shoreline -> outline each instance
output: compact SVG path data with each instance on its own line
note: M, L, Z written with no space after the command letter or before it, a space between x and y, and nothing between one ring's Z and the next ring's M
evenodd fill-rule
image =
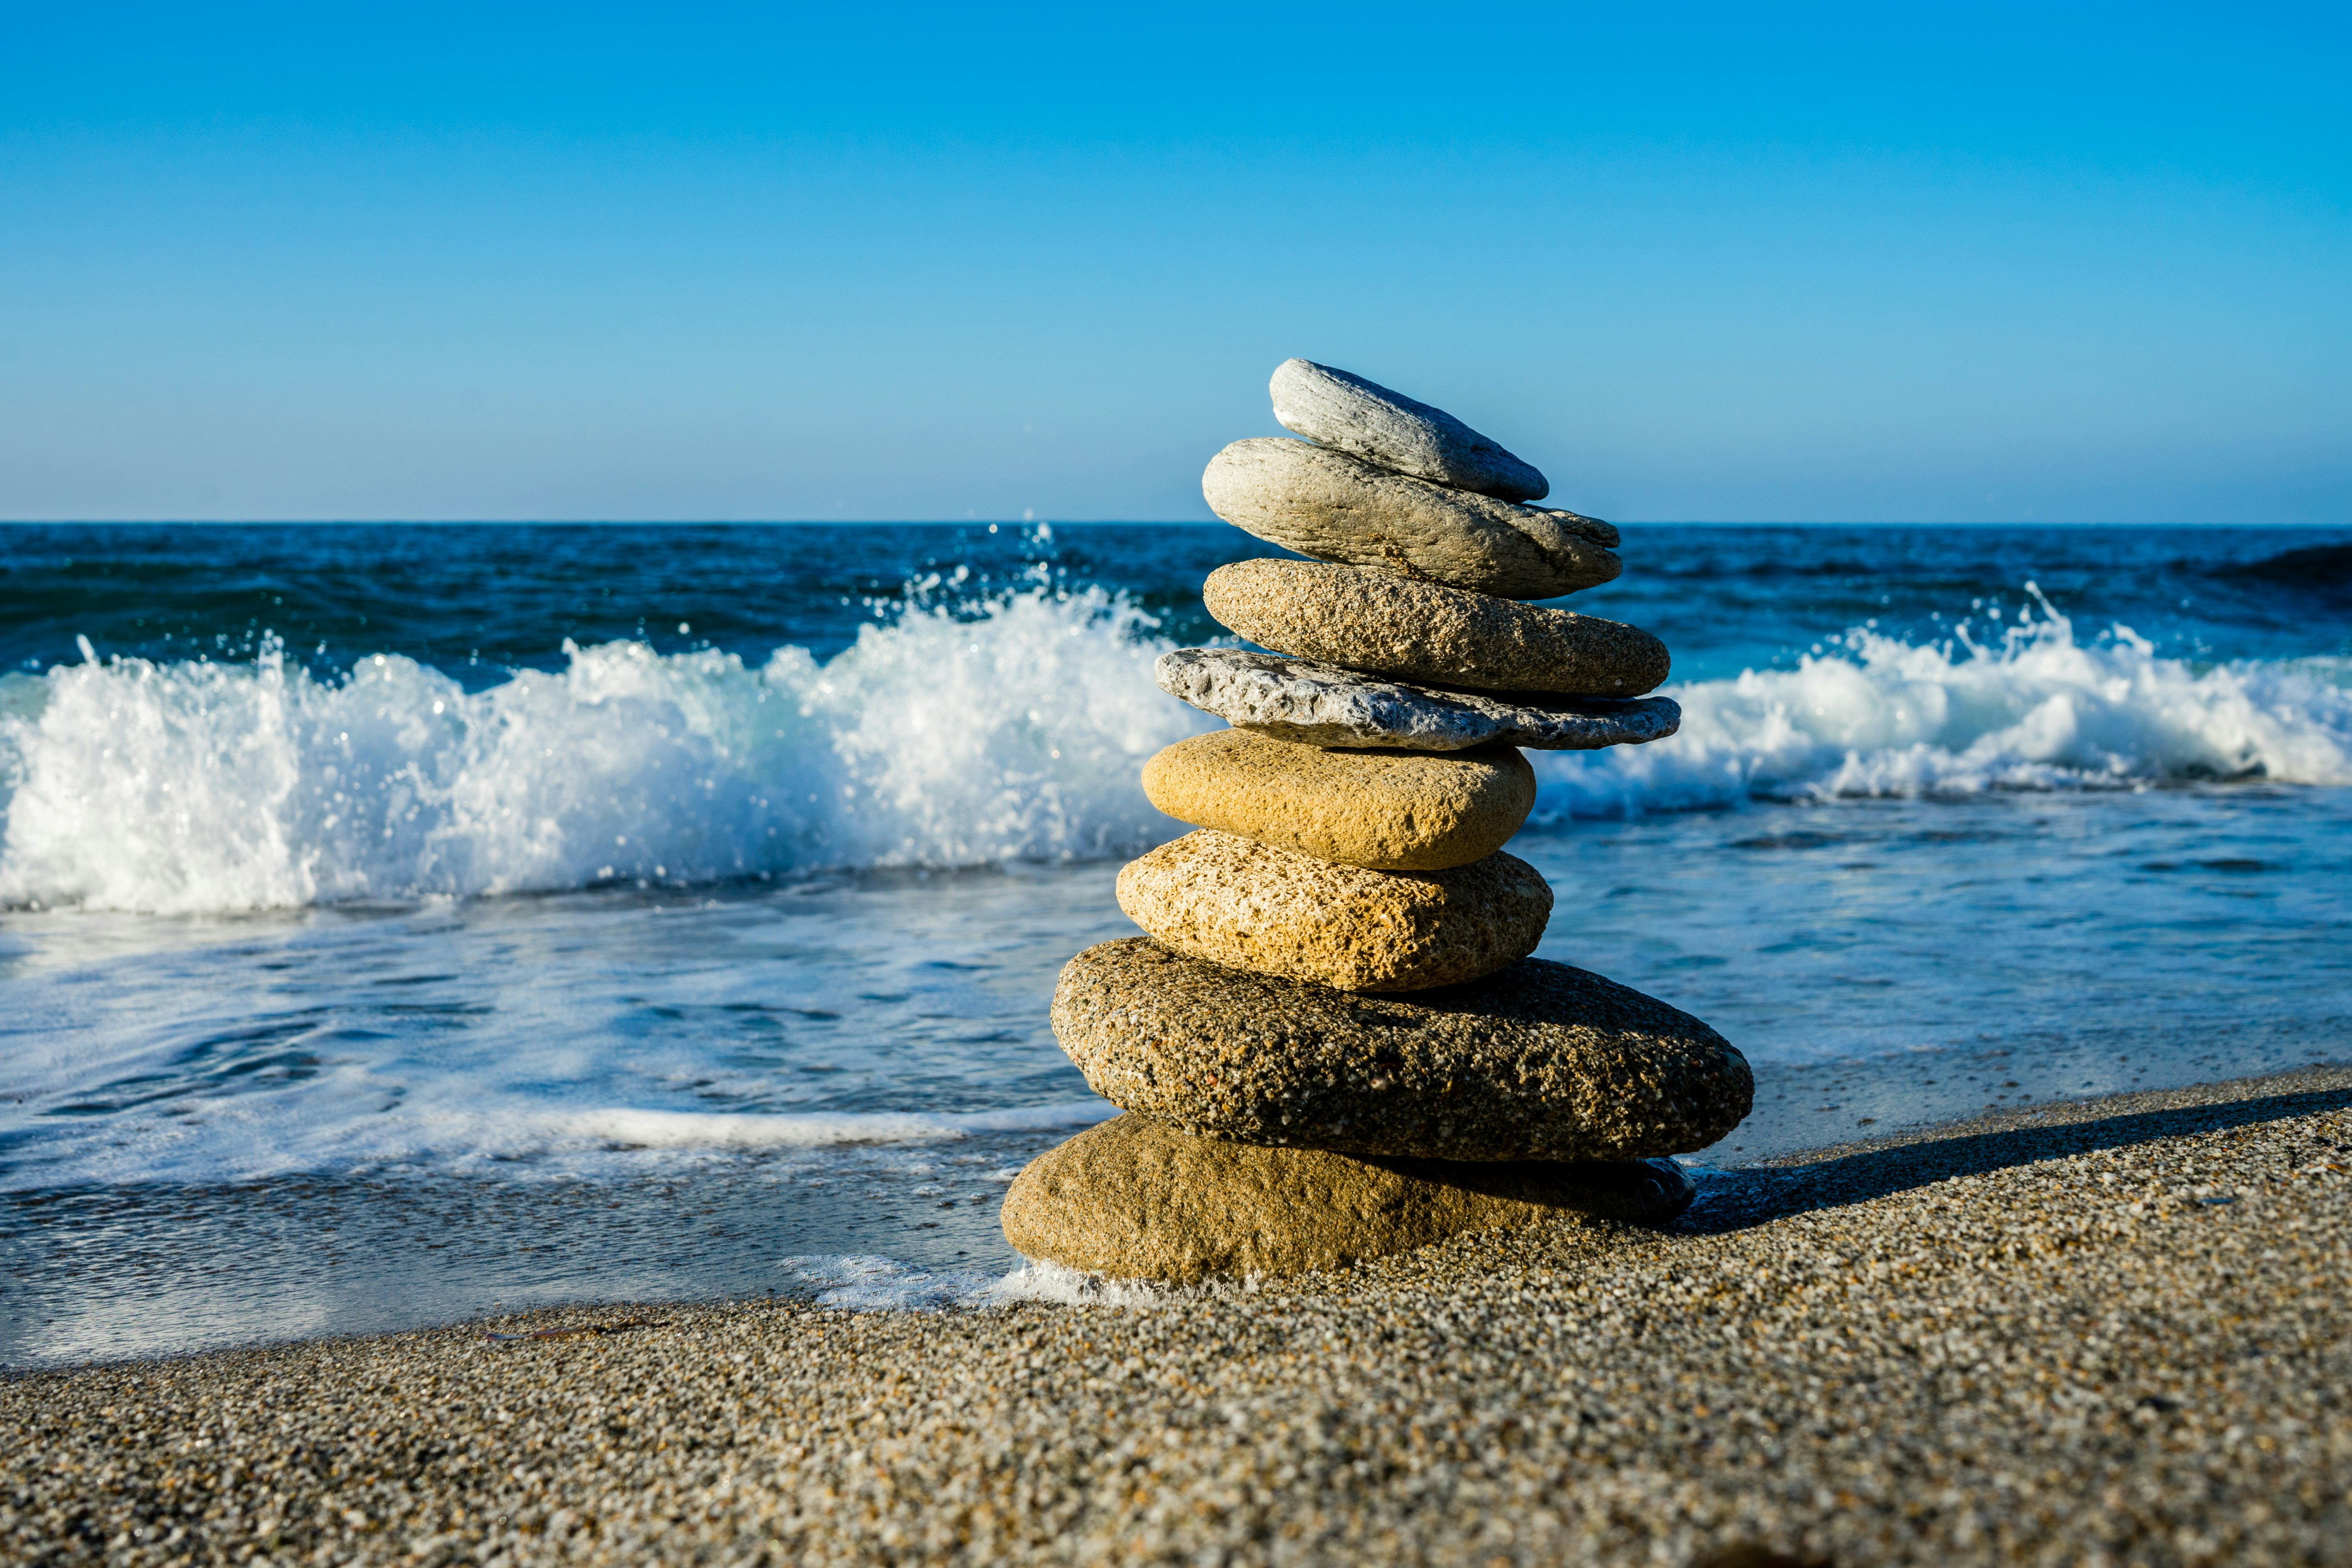
M703 1553L707 1561L1412 1563L1692 1562L1740 1543L1837 1562L2352 1562L2352 1068L2315 1068L2260 1079L2035 1106L1704 1173L1700 1204L1666 1233L1596 1225L1475 1237L1336 1272L1121 1305L1019 1301L976 1310L858 1312L797 1300L553 1309L436 1329L10 1374L0 1390L15 1444L0 1503L0 1539L20 1561L627 1562ZM485 1334L625 1323L618 1331L495 1342Z
M1752 1209L1752 1195L1737 1192L1744 1184L1816 1163L1962 1137L2057 1127L2105 1117L2241 1102L2253 1097L2352 1089L2352 1060L2210 1082L1988 1109L1976 1114L1896 1127L1883 1134L1809 1147L1771 1149L1735 1164L1712 1165L1706 1156L1728 1150L1731 1140L1679 1158L1701 1185L1698 1204L1663 1234L1692 1234L1712 1204L1740 1203ZM532 1321L550 1315L608 1310L675 1310L801 1300L822 1306L835 1282L803 1272L800 1285L781 1289L660 1297L582 1292L451 1312L425 1314L410 1321L352 1330L265 1335L182 1349L21 1364L0 1363L0 1385L18 1378L166 1363L205 1357L375 1341L405 1334L460 1331L482 1324ZM982 1309L992 1303L965 1294L904 1306L861 1303L853 1310L930 1311ZM913 1273L971 1272L956 1261L906 1264ZM817 1254L817 1261L841 1261L852 1254ZM1839 1070L1853 1075L1854 1064L1841 1064ZM1005 1250L1017 1270L1020 1255ZM656 1185L673 1186L677 1179L666 1177ZM984 1216L993 1233L993 1210Z

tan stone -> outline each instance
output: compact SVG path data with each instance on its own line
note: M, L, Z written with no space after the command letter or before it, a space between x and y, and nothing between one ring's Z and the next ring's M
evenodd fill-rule
M1522 860L1499 852L1465 866L1430 872L1389 872L1342 865L1212 829L1202 829L1161 847L1124 867L1117 884L1118 902L1129 918L1168 948L1210 963L1350 991L1404 992L1460 984L1494 973L1530 952L1540 941L1554 899L1542 875Z
M1754 1079L1742 1056L1706 1024L1660 1001L1588 972L1532 957L1470 984L1403 995L1369 995L1228 968L1181 955L1149 940L1131 939L1090 946L1065 965L1053 1001L1053 1031L1096 1092L1123 1109L1155 1115L1193 1133L1265 1145L1326 1148L1363 1156L1405 1155L1465 1160L1625 1160L1700 1150L1727 1135L1750 1110Z
M1232 443L1211 459L1202 478L1203 497L1218 517L1264 540L1311 557L1373 567L1464 589L1517 599L1547 599L1607 582L1619 575L1618 531L1608 523L1565 510L1520 505L1390 471L1344 453L1286 438L1251 438Z
M1466 865L1497 850L1523 824L1537 797L1534 770L1515 748L1490 746L1450 752L1320 749L1231 729L1196 736L1166 748L1146 763L1141 777L1147 795L1157 809L1181 821L1315 856L1323 860L1377 870L1429 871Z
M1694 1194L1690 1178L1672 1161L1576 1163L1540 1162L1471 1163L1405 1159L1365 1160L1323 1151L1257 1147L1191 1135L1152 1118L1129 1114L1101 1124L1033 1160L1011 1185L1000 1215L1010 1245L1024 1255L1113 1279L1192 1283L1214 1276L1285 1276L1424 1247L1465 1232L1601 1219L1660 1226L1683 1211Z
M1265 648L1361 671L1486 690L1612 697L1636 697L1660 685L1669 674L1669 654L1660 639L1630 625L1413 580L1363 566L1261 558L1230 564L1212 573L1202 588L1206 607L1221 623Z

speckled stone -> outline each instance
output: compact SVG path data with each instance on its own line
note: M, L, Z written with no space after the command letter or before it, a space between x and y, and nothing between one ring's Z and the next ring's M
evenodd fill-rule
M1229 564L1211 574L1202 589L1210 615L1242 637L1277 652L1399 679L1496 691L1634 697L1664 682L1671 662L1662 641L1631 625L1406 579L1375 568L1262 558Z
M1680 708L1673 700L1660 697L1507 699L1475 692L1440 690L1357 673L1334 665L1230 648L1182 648L1165 653L1154 664L1154 678L1162 689L1234 725L1292 742L1326 747L1364 747L1447 752L1496 743L1542 750L1580 750L1643 743L1673 734L1679 726Z
M1206 962L1354 991L1393 994L1457 984L1492 973L1531 952L1540 941L1553 904L1553 892L1540 873L1523 860L1499 852L1469 865L1436 872L1392 872L1350 867L1208 828L1160 847L1124 868L1117 882L1117 900L1129 918L1166 947Z
M1439 870L1476 861L1498 849L1522 826L1537 796L1533 770L1517 750L1496 745L1450 752L1323 749L1273 739L1248 730L1230 729L1189 738L1162 750L1146 763L1141 776L1153 806L1181 821L1303 852L1324 860L1380 870Z
M1748 1112L1754 1084L1746 1060L1705 1023L1632 989L1561 963L1528 958L1478 982L1404 997L1363 995L1239 971L1181 956L1147 939L1125 939L1086 949L1063 969L1051 1015L1056 1037L1096 1091L1125 1110L1155 1114L1192 1133L1265 1145L1328 1148L1348 1153L1475 1160L1623 1160L1697 1150L1724 1136Z
M1000 1215L1006 1239L1024 1255L1110 1279L1190 1284L1218 1276L1287 1276L1422 1247L1460 1234L1598 1217L1639 1224L1663 1224L1687 1207L1695 1190L1687 1174L1671 1160L1592 1163L1363 1160L1327 1151L1254 1146L1191 1135L1154 1118L1123 1114L1032 1160L1008 1191Z
M1287 428L1324 447L1339 449L1381 467L1455 489L1481 493L1509 501L1533 501L1547 496L1549 484L1539 470L1451 415L1348 372L1294 357L1277 367L1270 380L1269 392L1276 419Z
M1387 470L1352 457L1298 440L1267 437L1234 442L1213 458L1202 477L1203 496L1218 517L1260 538L1307 556L1390 570L1406 576L1515 599L1546 599L1606 583L1620 574L1617 530L1604 522L1563 510L1518 505Z

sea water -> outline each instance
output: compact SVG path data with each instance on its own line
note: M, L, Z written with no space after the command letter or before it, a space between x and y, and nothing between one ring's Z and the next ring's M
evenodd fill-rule
M417 1323L546 1301L812 1292L848 1305L968 1300L1020 1266L996 1228L1003 1188L1026 1158L1109 1113L1052 1042L1045 1012L1057 967L1082 945L1132 932L1110 896L1119 861L1181 831L1141 796L1141 761L1213 721L1157 691L1148 672L1162 648L1222 637L1197 597L1207 571L1267 549L1221 526L321 526L0 528L0 1362L18 1366ZM1628 526L1622 579L1569 603L1653 629L1672 647L1683 731L1649 747L1534 755L1540 798L1514 849L1550 879L1559 900L1542 954L1607 973L1707 1018L1757 1067L1758 1112L1703 1161L1722 1165L2004 1104L2274 1071L2352 1051L2352 530L1703 527Z

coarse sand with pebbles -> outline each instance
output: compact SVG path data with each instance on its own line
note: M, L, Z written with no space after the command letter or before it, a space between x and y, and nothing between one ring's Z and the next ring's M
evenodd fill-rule
M934 1312L850 1312L799 1301L542 1312L497 1330L651 1323L601 1334L492 1342L482 1325L18 1377L0 1386L0 1559L26 1563L2352 1563L2352 1071L2315 1069L2285 1079L2043 1110L1704 1179L1701 1203L1666 1235L1596 1226L1475 1238L1350 1271L1203 1293L1033 1300Z

